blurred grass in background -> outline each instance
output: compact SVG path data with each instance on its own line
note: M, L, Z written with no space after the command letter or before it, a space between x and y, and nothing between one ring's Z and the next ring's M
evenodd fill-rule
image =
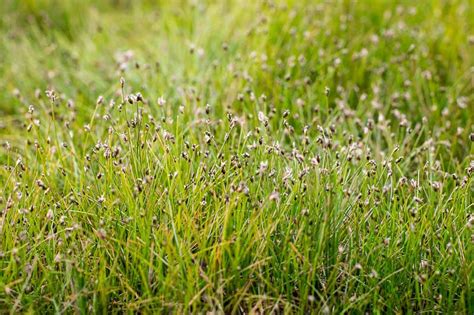
M11 175L7 168L0 175L3 204L16 191L15 180L27 183L21 186L29 203L35 206L35 218L27 229L9 224L21 220L14 214L4 215L0 239L0 308L4 310L74 312L125 310L168 310L172 312L222 311L341 312L473 312L471 231L465 226L472 212L472 178L463 189L454 190L457 180L445 177L451 173L464 174L472 161L473 147L469 139L474 123L474 1L142 1L101 1L5 0L0 3L0 143L9 143L13 150L0 149L0 163L12 166L20 155L33 173L22 178ZM345 145L346 133L362 138L379 164L398 147L405 160L394 167L394 185L405 177L426 179L422 191L426 202L416 223L411 222L412 191L402 190L397 200L374 208L353 208L354 196L344 199L342 189L335 198L324 191L343 182L369 197L373 185L383 192L385 171L377 168L377 182L357 173L364 167L346 164L338 176L310 179L307 197L291 194L285 208L289 217L267 204L260 209L252 202L226 207L222 196L234 182L231 177L207 182L189 196L192 201L184 207L175 197L154 196L153 200L179 218L164 216L150 237L151 216L138 215L147 202L127 193L133 189L135 177L113 177L114 171L104 160L98 170L108 169L104 184L95 184L94 177L82 173L83 158L97 142L106 138L108 125L97 123L91 136L86 136L82 127L109 113L96 105L99 95L120 101L120 78L125 77L127 93L140 92L150 101L149 114L176 120L168 125L178 140L169 150L179 158L185 138L204 147L197 109L212 105L212 118L224 122L229 112L246 118L248 124L231 142L231 149L209 148L212 156L242 154L247 146L245 135L259 126L257 111L292 114L287 118L297 135L286 134L280 120L270 119L268 139L278 139L290 152L305 126L337 126L335 141ZM83 229L61 246L46 240L45 231L58 229L43 222L49 207L70 193L79 198L78 204L59 208L72 219L66 224L80 223ZM62 103L74 99L74 112L61 104L53 111L71 121L70 130L52 118L45 109L39 113L42 124L32 139L24 119L29 105L44 104L34 95L56 90ZM160 189L188 194L180 188L191 180L197 160L188 167L165 157ZM115 222L115 203L105 211L91 199L113 190L118 188L122 204L137 222L133 229ZM31 152L24 139L37 140L45 147L52 129L58 143L65 140L72 150L59 158ZM338 221L337 229L331 230L316 210L351 213L350 222ZM157 151L160 158L170 152L161 148L151 153L136 153L131 148L126 159L140 159L144 169L160 163L151 161ZM33 189L36 179L50 173L54 196L44 197ZM267 198L274 188L267 182L250 187L251 193ZM370 119L381 125L386 118L388 127L367 135L362 130ZM117 233L104 241L92 232L104 227ZM322 164L329 169L340 159L330 151ZM221 142L228 130L217 123L213 135ZM184 175L176 185L166 179L176 170ZM54 258L58 250L70 260L59 267ZM253 157L255 166L268 159L263 150ZM435 180L444 181L440 195L430 187ZM288 165L268 157L281 174ZM422 275L425 258L430 260L428 281ZM305 206L315 211L306 221L300 214ZM161 95L168 101L164 110L154 105ZM340 241L349 256L341 259L336 241ZM205 207L199 206L207 191L214 190ZM256 172L244 165L242 179ZM33 264L36 270L29 279L24 270ZM265 94L265 102L248 100L252 92L256 98ZM61 169L67 174L64 180L52 176ZM79 194L91 184L90 197ZM229 220L234 226L227 232L222 226ZM158 280L149 284L151 269ZM320 152L318 147L308 146L305 151ZM186 105L182 116L178 115L180 104ZM416 232L409 234L410 224L416 224ZM354 264L363 264L362 276ZM346 232L347 225L358 233ZM245 101L235 100L243 93Z

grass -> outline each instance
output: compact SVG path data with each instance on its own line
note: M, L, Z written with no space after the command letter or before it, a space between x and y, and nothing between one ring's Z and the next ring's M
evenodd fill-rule
M0 313L115 313L119 312L222 313L474 313L473 281L474 123L474 3L470 1L197 1L5 1L0 4L0 202Z

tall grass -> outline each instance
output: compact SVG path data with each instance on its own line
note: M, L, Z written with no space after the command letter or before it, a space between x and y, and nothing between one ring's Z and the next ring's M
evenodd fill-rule
M220 313L474 313L473 285L474 57L473 1L332 1L220 1L6 1L0 5L0 144L0 312L76 313L143 312L199 313L210 311Z

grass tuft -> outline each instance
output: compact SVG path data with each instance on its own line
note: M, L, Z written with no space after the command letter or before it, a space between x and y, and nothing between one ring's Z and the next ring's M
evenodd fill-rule
M0 233L0 313L113 313L117 312L222 313L458 313L473 314L474 168L474 6L472 1L244 1L5 1L0 4Z

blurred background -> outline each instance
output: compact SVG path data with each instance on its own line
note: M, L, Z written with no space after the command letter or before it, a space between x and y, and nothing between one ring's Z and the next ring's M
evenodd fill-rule
M76 101L79 119L92 113L98 95L110 96L115 93L121 76L152 99L163 95L177 102L181 101L189 89L194 89L206 101L228 106L238 93L249 87L258 87L257 96L265 92L277 104L291 103L301 95L316 101L328 86L333 92L341 85L348 93L343 98L356 113L381 112L387 116L395 108L415 122L420 122L425 116L432 127L448 113L458 124L467 125L470 117L466 108L472 108L474 23L472 1L291 1L143 1L105 1L5 0L0 3L0 133L9 135L8 129L19 127L18 115L26 111L35 94L53 88ZM305 78L311 81L309 92L298 83ZM297 79L280 84L288 74ZM459 148L454 150L459 158L466 150ZM301 67L292 67L302 58L305 64ZM457 126L453 124L451 134L455 137ZM332 102L341 97L331 93ZM445 140L456 143L454 138Z

